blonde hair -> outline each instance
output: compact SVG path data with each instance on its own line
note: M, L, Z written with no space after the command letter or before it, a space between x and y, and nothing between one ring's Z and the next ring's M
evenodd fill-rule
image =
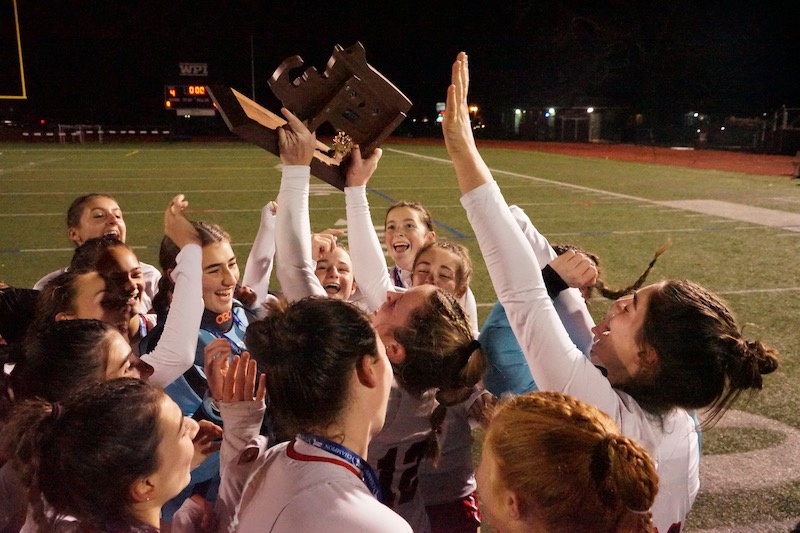
M516 495L522 520L531 520L534 516L545 524L550 533L600 532L617 533L651 533L655 532L650 511L658 489L658 478L652 459L638 443L620 434L610 417L596 408L566 395L553 392L537 392L512 398L498 406L488 427L484 443L496 461L499 482Z

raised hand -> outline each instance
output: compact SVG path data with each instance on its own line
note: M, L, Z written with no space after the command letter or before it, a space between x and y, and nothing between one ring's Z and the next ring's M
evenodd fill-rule
M191 468L195 468L208 458L213 453L219 450L221 446L220 440L223 435L223 429L217 425L207 420L201 420L198 422L199 428L197 434L193 440L194 452L191 464Z
M327 229L319 233L312 233L311 238L311 242L312 260L317 261L325 254L336 248L337 244L337 236L344 234L343 230L335 229Z
M554 259L549 264L552 269L556 272L569 287L578 288L584 288L593 286L596 283L598 274L597 268L593 261L584 255L573 250L568 250Z
M452 66L451 83L447 91L446 110L443 118L442 127L446 146L451 158L460 152L474 148L475 144L469 112L469 107L467 99L469 86L469 78L468 57L466 53L460 52Z
M214 400L221 401L223 397L224 385L226 377L229 371L229 364L231 353L231 346L229 340L222 338L217 338L208 343L204 349L204 372L206 376L211 396Z
M165 212L164 221L164 234L172 240L179 248L183 248L186 244L196 244L201 245L201 241L197 231L189 220L185 216L184 212L189 205L183 194L179 194L171 200Z
M263 373L258 375L256 361L251 359L249 352L245 352L242 356L235 356L231 362L224 380L224 384L222 401L226 403L235 402L263 402L266 396L266 379Z
M288 123L277 130L278 136L280 155L281 161L283 165L298 165L309 166L313 158L317 144L315 133L310 132L304 123L300 120L286 108L282 108L281 111Z
M382 156L382 150L377 147L368 158L363 160L359 145L355 145L350 153L350 161L347 169L346 178L346 186L349 187L366 185L376 169L379 161Z
M493 180L489 169L478 152L472 130L467 99L469 84L469 77L468 58L466 53L460 52L452 66L451 83L447 91L447 102L442 126L445 143L455 169L459 184L462 193L466 193L484 184Z

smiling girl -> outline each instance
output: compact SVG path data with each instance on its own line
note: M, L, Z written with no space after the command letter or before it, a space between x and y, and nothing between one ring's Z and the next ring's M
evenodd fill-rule
M76 197L68 209L66 219L68 238L76 247L80 246L90 239L101 237L111 237L125 243L127 236L127 229L123 214L116 200L107 194L92 193ZM139 263L144 288L141 299L141 312L148 312L152 306L152 301L158 289L158 284L161 274L155 267L146 263ZM67 269L60 269L45 276L34 285L34 289L41 290L50 281Z
M778 367L778 352L757 341L746 340L730 310L718 297L696 284L683 280L670 280L653 284L617 301L593 331L595 340L590 350L592 361L587 360L568 335L551 302L540 274L540 259L524 238L487 166L477 150L470 123L467 101L469 78L467 55L461 52L453 65L443 129L447 149L455 168L466 212L480 245L496 291L540 389L567 393L611 415L623 435L636 440L650 453L658 469L660 489L652 508L654 524L659 531L679 530L699 489L698 459L699 453L695 424L687 410L707 407L713 421L724 413L741 392L761 389L764 376ZM603 364L609 373L607 378L592 363Z
M194 450L192 440L198 432L198 423L183 416L178 406L161 390L138 379L120 378L88 386L63 403L32 400L19 405L6 429L6 436L14 451L14 463L31 495L32 510L23 531L103 531L151 533L159 531L161 506L189 483ZM65 480L69 480L69 489L65 491Z

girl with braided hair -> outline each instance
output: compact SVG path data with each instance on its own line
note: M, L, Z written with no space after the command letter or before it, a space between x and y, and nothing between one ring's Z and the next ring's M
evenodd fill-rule
M595 289L605 298L614 300L632 293L643 285L658 258L669 247L669 242L657 250L649 265L634 283L622 289L613 290L606 286L598 256L573 244L558 244L551 246L556 257L541 270L547 290L570 336L587 356L591 343L588 333L592 325L587 308L578 297L578 292L587 306ZM498 300L484 322L479 337L488 361L488 367L484 379L484 385L491 393L499 397L508 394L521 394L538 390L519 344L513 332L504 308ZM537 239L543 240L524 213L515 206L512 210L515 219L527 237L535 235ZM571 313L563 310L565 305L576 311Z
M694 421L687 410L706 408L712 421L723 414L743 391L758 391L763 385L763 375L775 371L778 365L778 352L758 341L746 340L730 311L719 298L699 285L686 280L667 280L644 287L612 304L602 322L590 328L594 338L589 351L590 361L571 338L553 306L539 273L542 256L527 243L475 143L467 103L469 76L466 53L460 53L453 65L443 132L463 196L461 200L477 238L495 289L540 389L570 394L609 414L624 435L639 442L653 458L658 468L660 490L652 506L654 523L660 532L678 532L699 490L699 451ZM605 376L595 365L605 368Z
M594 407L561 393L541 392L518 396L498 405L486 432L477 474L486 519L494 528L509 532L540 531L551 533L655 533L650 510L658 490L658 479L653 461L641 445L621 434L610 417Z
M368 267L354 263L354 271L361 287L363 276L377 278L384 288L382 292L373 290L364 295L373 326L380 336L394 370L395 382L391 388L385 426L370 443L368 461L378 473L384 502L406 519L416 532L426 533L430 528L423 501L417 490L417 471L423 456L438 454L438 440L432 428L442 422L431 417L437 405L435 398L437 390L470 388L480 380L484 366L483 355L474 339L473 330L465 313L453 295L433 285L422 285L404 291L395 287L388 276L385 258L381 257L378 266ZM284 294L290 302L314 295L326 295L314 273L309 240L310 226L308 207L310 165L316 144L315 136L289 110L283 110L289 125L278 131L283 167L276 224L277 274ZM373 173L381 154L380 149L364 160L355 146L347 173L346 198L352 193L350 185ZM352 206L347 204L349 226ZM350 238L351 251L357 243ZM378 240L373 230L370 237Z

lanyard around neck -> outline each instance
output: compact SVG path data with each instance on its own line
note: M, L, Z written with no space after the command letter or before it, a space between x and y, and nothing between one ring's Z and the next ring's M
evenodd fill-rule
M311 445L338 457L342 460L307 455L296 452L292 442L287 449L287 455L294 459L305 461L326 462L345 467L365 483L368 489L378 501L383 501L379 481L377 475L370 465L356 453L342 445L312 434L304 432L299 432L296 438Z

